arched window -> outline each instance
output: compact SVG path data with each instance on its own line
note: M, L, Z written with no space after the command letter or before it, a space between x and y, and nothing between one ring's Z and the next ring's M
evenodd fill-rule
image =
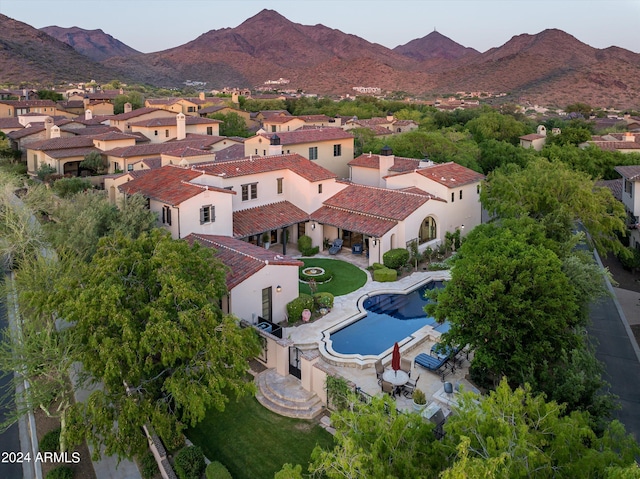
M436 239L437 235L437 226L436 221L433 217L429 216L423 220L420 229L419 233L419 237L420 243L424 243Z

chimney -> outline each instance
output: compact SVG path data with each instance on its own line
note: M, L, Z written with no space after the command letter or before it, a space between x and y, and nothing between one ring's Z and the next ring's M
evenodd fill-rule
M205 92L200 92L199 95L199 99L202 101L204 101L206 96L205 97Z
M629 132L625 132L623 135L623 141L628 142L634 142L635 140L635 136L633 133Z
M122 95L124 95L124 89L122 88L119 89L119 94Z
M280 139L275 133L270 139L270 143L268 153L270 155L281 155L282 153L282 147Z
M186 118L184 114L183 113L179 113L176 118L177 124L177 140L184 140L186 137Z
M389 122L393 122L394 120L394 116L392 112L388 111L386 115L386 120Z
M388 146L385 145L382 149L379 158L379 165L380 185L384 186L387 182L382 178L388 175L389 170L394 164L395 158L392 149Z
M54 125L50 127L50 137L51 139L56 138L60 138L60 129L58 126Z
M29 100L29 95L27 89L23 89L23 96L25 100Z
M46 132L46 139L50 139L51 137L51 129L54 124L53 119L50 117L46 117L44 123L45 128Z
M543 125L539 125L537 128L537 134L542 136L546 136L546 127Z
M92 120L92 111L89 109L88 108L85 112L85 120Z
M128 103L128 102L124 104L124 113L128 113L132 111L132 107L131 103Z
M238 92L234 91L233 93L232 91L232 103L237 104L239 103L239 96Z

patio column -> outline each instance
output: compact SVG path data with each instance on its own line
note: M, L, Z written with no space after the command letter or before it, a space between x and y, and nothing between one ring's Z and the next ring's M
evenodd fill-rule
M288 228L284 227L282 229L282 236L281 234L282 243L283 255L286 255L287 234L287 229Z

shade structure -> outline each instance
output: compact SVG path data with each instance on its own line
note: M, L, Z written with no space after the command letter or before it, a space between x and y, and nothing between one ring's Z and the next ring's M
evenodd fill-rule
M400 350L399 346L397 342L395 342L392 354L392 360L391 365L393 370L396 371L400 370L401 366L400 365Z

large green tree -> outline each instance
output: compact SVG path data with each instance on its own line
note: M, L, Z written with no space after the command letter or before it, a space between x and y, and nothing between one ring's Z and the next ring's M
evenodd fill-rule
M230 136L249 137L251 134L247 128L245 120L241 116L234 112L232 112L225 114L216 114L208 115L208 118L220 120L223 122L220 126L220 136Z
M463 395L455 411L447 420L442 448L454 457L453 465L442 477L451 479L485 477L506 478L540 478L615 477L619 472L636 471L634 477L638 477L638 468L633 469L636 457L640 452L637 444L618 421L611 422L602 435L597 435L589 425L589 414L576 412L566 415L562 406L553 401L547 402L543 395L534 395L528 387L511 389L505 380L486 397L480 399L471 393Z
M259 353L259 344L254 331L249 328L241 329L234 318L223 314L217 303L226 292L224 267L208 248L173 240L158 229L134 239L118 234L101 239L96 254L78 273L78 280L60 292L61 302L56 313L74 325L71 332L76 349L75 353L89 379L101 382L104 387L93 391L87 401L75 404L69 413L68 438L72 444L85 439L97 447L104 443L106 454L131 457L147 447L142 427L149 422L162 437L168 437L202 420L208 407L223 409L230 393L239 395L253 388L246 380L247 359Z
M489 384L505 376L515 385L531 382L546 369L545 358L554 358L558 351L572 349L577 343L577 338L571 331L584 320L579 314L575 290L562 270L562 262L553 251L544 245L548 242L538 226L529 219L500 223L483 224L471 232L459 250L451 272L451 279L437 297L437 302L426 307L439 320L447 319L451 327L444 337L445 342L454 345L468 345L474 352L472 368L476 377L483 377Z
M472 134L475 140L479 143L483 141L492 139L509 142L515 144L517 143L519 137L527 133L528 127L527 125L517 120L512 115L504 115L497 112L487 112L473 119L466 123L466 127Z
M597 248L601 251L610 251L617 253L623 249L617 235L625 232L625 216L624 206L614 198L609 189L594 186L594 182L587 174L573 171L563 163L549 161L541 158L529 162L524 168L512 163L495 170L488 176L481 193L481 203L491 214L504 218L530 217L544 225L548 237L560 242L568 242L575 231L577 222L582 223L590 235Z

